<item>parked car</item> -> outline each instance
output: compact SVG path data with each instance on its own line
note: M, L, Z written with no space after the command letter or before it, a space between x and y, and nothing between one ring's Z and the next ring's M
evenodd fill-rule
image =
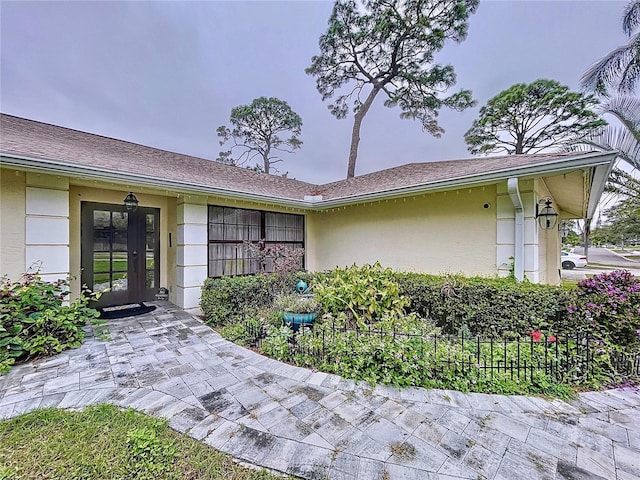
M587 257L584 256L562 251L561 254L561 263L562 269L571 270L577 267L579 268L587 266Z

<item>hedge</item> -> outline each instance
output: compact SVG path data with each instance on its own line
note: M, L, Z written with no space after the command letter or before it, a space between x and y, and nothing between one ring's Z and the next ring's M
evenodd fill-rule
M282 293L294 293L296 283L300 280L304 280L308 285L314 279L315 275L307 272L291 272L282 274L260 274L248 276L232 277L224 277L206 280L202 292L200 306L207 323L211 325L227 325L239 322L247 317L256 315L258 310L271 307L275 296Z
M423 317L434 319L445 333L457 333L464 327L472 334L495 337L523 335L532 330L565 330L571 326L567 324L566 309L572 295L561 287L520 282L507 278L464 277L460 275L446 276L396 272L392 274L400 286L400 294L408 297L410 302L406 312L414 312ZM287 274L274 274L208 279L205 283L202 295L201 308L207 322L212 325L228 325L256 315L259 309L271 307L275 296L281 293L292 293L298 280L302 279L312 286L316 279L316 274L305 272L295 272Z

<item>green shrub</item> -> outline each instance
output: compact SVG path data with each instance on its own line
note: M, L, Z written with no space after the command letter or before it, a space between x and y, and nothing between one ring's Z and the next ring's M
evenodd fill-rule
M85 292L76 300L67 305L63 304L69 294L68 281L62 279L55 282L44 282L38 274L24 274L20 280L12 282L6 276L0 283L0 372L7 371L16 360L25 360L57 354L66 349L79 346L85 334L84 329L88 320L92 320L102 327L101 322L97 320L99 313L94 309L88 307L89 301L94 297Z
M299 365L335 374L374 385L381 383L401 387L414 386L509 394L527 394L538 393L564 397L571 396L570 383L579 383L584 379L576 377L576 372L571 372L564 378L556 378L544 370L544 364L557 356L556 362L565 362L565 350L556 351L543 343L523 341L495 342L491 344L486 342L464 341L462 337L440 336L440 330L432 321L421 319L413 314L403 317L384 317L369 328L362 330L348 329L344 320L327 317L312 330L300 331L295 337L297 344L295 350L290 343L283 342L284 349L278 352L282 360L291 361ZM533 366L531 370L523 369L522 376L505 367L514 363ZM495 367L501 365L506 368L482 369L483 363L488 361Z
M288 272L290 273L267 274L260 274L251 276L233 277L224 277L206 280L202 292L200 306L207 323L211 325L226 325L239 322L248 317L255 317L261 308L271 307L276 296L283 293L293 293L297 282L301 279L308 283L313 279L315 275L305 272Z
M273 305L276 309L282 312L305 313L317 313L320 307L319 302L312 296L298 294L294 293L295 294L283 294L276 296Z
M316 281L312 286L317 299L322 306L324 312L337 316L341 314L345 314L351 326L363 326L377 321L386 316L404 316L404 310L410 303L410 299L400 294L400 289L394 272L389 268L383 269L378 262L373 265L366 265L359 267L355 265L344 269L337 268L326 274L318 274Z
M557 331L566 329L565 308L572 294L560 287L516 281L508 278L493 278L453 276L438 276L410 273L397 274L401 294L411 299L407 310L435 320L445 333L455 334L464 326L474 335L497 337L515 337L523 335L532 330L548 330L551 326Z

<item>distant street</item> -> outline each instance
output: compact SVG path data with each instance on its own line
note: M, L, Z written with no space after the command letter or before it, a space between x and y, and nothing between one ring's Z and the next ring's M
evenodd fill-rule
M596 264L620 267L633 268L640 268L640 262L627 260L623 257L604 248L590 247L588 253L588 260L589 264ZM579 255L583 253L583 247L576 247L573 252Z
M619 255L612 252L604 248L590 247L588 254L588 266L584 268L577 268L573 270L561 270L562 278L579 280L587 277L587 275L593 275L618 269L623 269L628 270L636 276L640 277L640 262L636 262L628 260ZM576 247L573 252L579 255L583 253L583 247Z

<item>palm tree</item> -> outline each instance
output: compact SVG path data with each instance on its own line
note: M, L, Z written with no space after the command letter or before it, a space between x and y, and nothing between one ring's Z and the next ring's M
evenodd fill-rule
M621 93L628 94L634 91L640 78L640 0L632 0L625 9L622 21L623 32L629 37L629 42L618 47L594 64L581 78L581 86L585 89L594 91L602 95L607 95L607 89L611 88Z
M596 132L584 138L577 139L565 149L575 151L588 151L597 150L618 152L617 161L623 161L629 164L635 172L640 171L640 97L619 95L602 102L599 108L602 113L614 116L619 122L619 126L606 125ZM638 180L634 176L617 167L611 173L605 190L615 195L619 195L625 198L639 198ZM584 254L588 256L588 243L591 220L585 218L583 235L585 248Z
M606 125L589 136L576 140L569 150L584 150L618 151L618 159L626 162L633 168L640 171L640 97L624 95L620 95L603 101L599 107L600 113L612 115L620 122L619 126Z

